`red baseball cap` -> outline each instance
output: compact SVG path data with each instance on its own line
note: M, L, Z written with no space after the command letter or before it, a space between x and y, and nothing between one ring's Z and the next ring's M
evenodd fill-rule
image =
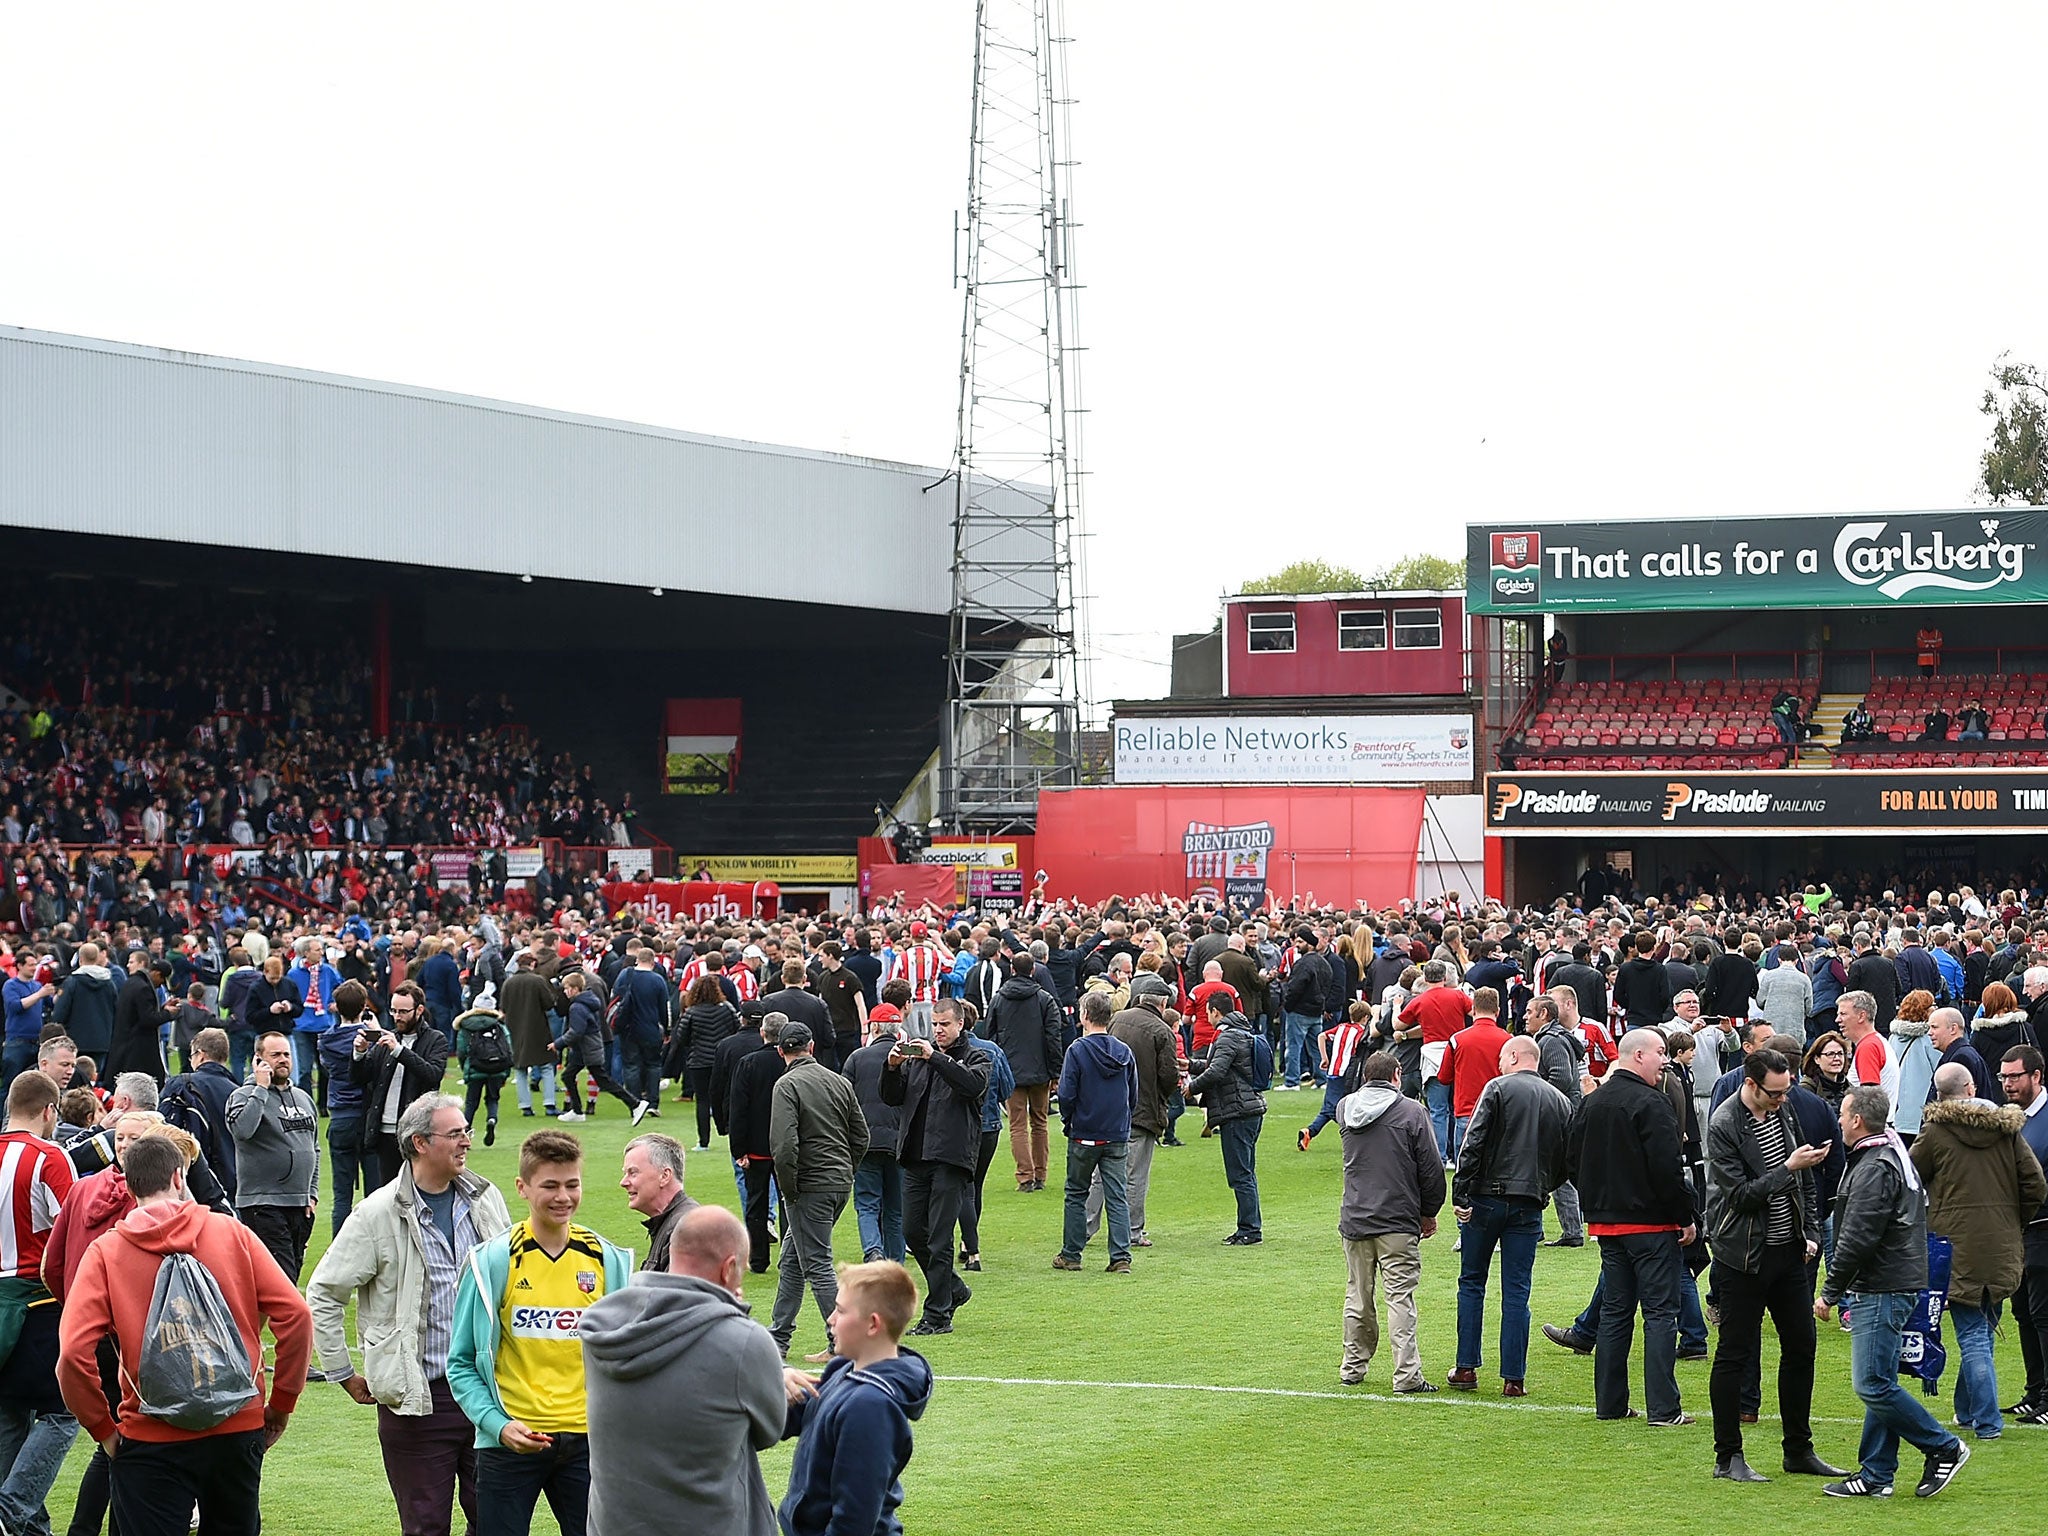
M927 925L921 921L914 921L910 924L909 931L912 938L923 938L927 936Z

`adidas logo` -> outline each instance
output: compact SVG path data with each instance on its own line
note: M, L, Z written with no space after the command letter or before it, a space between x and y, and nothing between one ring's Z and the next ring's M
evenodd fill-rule
M521 1277L515 1284L514 1289L531 1289L530 1281L526 1277Z

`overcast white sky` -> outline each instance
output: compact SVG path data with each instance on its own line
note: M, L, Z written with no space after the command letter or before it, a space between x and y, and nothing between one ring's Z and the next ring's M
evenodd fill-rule
M1985 428L1976 401L2000 351L2048 363L2038 72L2048 48L2048 7L1281 4L1067 0L1078 153L1097 695L1164 693L1168 634L1208 626L1219 593L1306 554L1369 568L1409 552L1459 553L1466 520L1926 508L1968 504ZM355 374L733 436L942 464L952 451L959 323L950 234L965 182L973 0L671 4L10 6L0 11L0 140L11 147L0 199L0 322Z

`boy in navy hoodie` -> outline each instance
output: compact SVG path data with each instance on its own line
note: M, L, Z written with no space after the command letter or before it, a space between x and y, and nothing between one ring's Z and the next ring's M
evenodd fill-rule
M900 1477L913 1452L912 1422L921 1417L930 1399L933 1377L926 1359L913 1350L899 1349L899 1340L918 1309L916 1285L902 1264L884 1260L840 1268L838 1299L828 1326L835 1355L814 1392L790 1407L784 1438L801 1435L792 1466L790 1486L777 1514L784 1536L899 1536L903 1529L896 1513L904 1498Z

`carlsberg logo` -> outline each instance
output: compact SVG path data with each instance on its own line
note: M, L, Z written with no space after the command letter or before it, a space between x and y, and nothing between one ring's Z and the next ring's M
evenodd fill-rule
M1979 593L2022 578L2027 546L1999 540L1997 518L1985 518L1979 524L1985 539L1976 543L1954 543L1940 530L1918 538L1910 528L1887 540L1887 522L1849 522L1838 535L1833 548L1834 567L1845 580L1860 586L1872 586L1893 600L1927 588Z

